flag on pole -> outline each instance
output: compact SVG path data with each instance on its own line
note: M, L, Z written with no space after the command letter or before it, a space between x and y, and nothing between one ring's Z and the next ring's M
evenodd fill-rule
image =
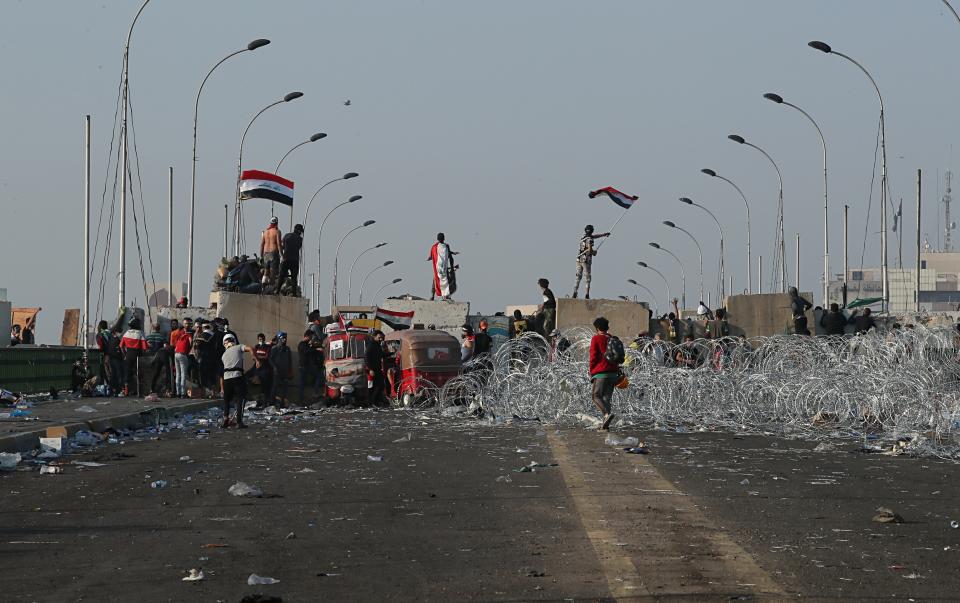
M629 209L638 198L637 196L631 196L616 189L608 186L588 193L589 198L593 198L601 194L605 194L617 205L625 209Z
M294 182L271 173L258 170L247 170L242 172L240 185L241 199L267 199L291 207L293 206Z
M404 312L394 311L378 308L375 315L375 319L380 321L395 330L402 330L411 328L414 315L414 311Z

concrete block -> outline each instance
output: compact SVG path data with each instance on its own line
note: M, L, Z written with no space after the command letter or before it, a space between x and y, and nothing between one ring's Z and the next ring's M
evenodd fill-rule
M9 335L11 331L12 323L12 303L8 301L0 301L0 335L0 347L9 347L10 341Z
M610 332L626 341L632 341L640 331L649 331L649 313L646 307L638 303L619 300L557 298L557 328L562 331L575 327L586 327L592 329L593 320L599 316L604 316L610 322Z
M285 331L288 335L288 344L293 348L295 356L296 346L307 326L307 311L308 302L307 298L272 295L259 295L218 291L210 294L211 306L215 308L216 316L225 318L229 321L230 329L236 333L241 344L251 346L256 343L256 335L261 332L267 335L268 339L278 331Z
M742 334L749 338L793 333L793 323L789 295L784 293L770 293L772 294L738 295L728 297L726 306L732 334ZM815 333L815 317L812 309L806 312L809 330ZM801 296L812 302L813 294L805 291Z
M380 305L383 309L405 312L414 311L413 325L435 325L437 330L448 332L459 340L462 326L466 324L470 306L468 302L417 300L395 299L391 298L383 301ZM387 326L384 331L390 331Z

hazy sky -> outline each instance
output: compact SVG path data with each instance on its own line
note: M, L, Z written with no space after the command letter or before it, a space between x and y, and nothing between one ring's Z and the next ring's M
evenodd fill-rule
M341 257L343 280L356 254L382 240L389 245L362 258L358 274L389 258L397 264L370 279L370 290L399 275L405 282L387 292L427 295L430 276L426 253L439 230L460 253L460 299L471 301L473 311L494 312L509 304L538 302L537 277L548 277L558 295L570 295L579 235L587 222L606 230L621 211L606 198L586 199L588 190L609 185L641 197L594 263L594 298L637 292L624 280L636 277L666 303L662 280L634 265L641 259L667 273L674 261L647 246L652 239L676 252L686 264L688 301L696 298L696 251L686 237L659 224L667 218L685 226L703 243L710 284L718 248L716 227L704 212L677 203L687 195L717 213L726 232L727 268L739 291L746 287L745 222L742 202L731 188L698 172L708 166L738 182L751 202L754 253L771 260L776 208L776 175L760 154L725 139L733 131L766 149L784 170L788 264L793 268L793 234L803 237L802 289L819 291L822 257L822 188L819 139L800 114L762 99L762 92L775 91L815 116L828 139L830 179L832 271L841 270L841 206L851 205L851 264L859 265L880 107L867 79L851 64L805 46L817 38L856 58L872 72L885 97L891 186L895 200L904 197L905 262L913 262L914 170L925 171L923 231L937 242L938 173L956 166L959 26L938 0L759 0L491 1L351 1L151 0L134 31L130 64L134 122L156 281L166 280L166 170L175 167L174 280L186 280L186 246L193 102L201 79L216 61L259 36L273 44L229 60L209 79L200 105L196 298L204 301L222 248L223 204L233 202L237 153L243 128L256 111L289 91L303 90L305 97L264 113L247 136L244 168L272 170L287 149L319 130L329 138L296 150L281 171L296 182L296 216L319 184L352 170L361 177L327 187L316 200L307 227L307 273L316 272L317 226L330 206L358 193L365 199L334 214L324 232L321 283L330 283L333 248L343 232L369 218L379 223L348 238ZM58 341L63 308L82 306L83 116L93 118L94 235L104 182L126 31L140 1L4 1L0 32L4 84L0 93L0 184L5 218L0 283L16 306L41 306L39 341ZM129 226L128 302L144 300L132 220ZM270 204L247 201L248 249L253 252ZM117 227L103 306L109 316L116 311ZM877 265L878 202L875 194L866 264ZM671 274L674 295L680 278Z

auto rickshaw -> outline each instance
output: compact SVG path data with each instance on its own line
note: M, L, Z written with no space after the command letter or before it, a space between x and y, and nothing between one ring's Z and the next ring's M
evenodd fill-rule
M324 345L324 368L326 375L326 396L329 400L347 402L355 400L362 401L367 400L369 371L366 365L366 351L371 339L368 328L344 328L337 324L330 324L325 330L327 335Z
M421 402L437 389L442 387L453 378L459 375L461 367L460 354L460 344L456 338L446 332L431 330L402 330L387 334L385 340L390 364L387 368L387 378L392 398L396 403L409 407Z

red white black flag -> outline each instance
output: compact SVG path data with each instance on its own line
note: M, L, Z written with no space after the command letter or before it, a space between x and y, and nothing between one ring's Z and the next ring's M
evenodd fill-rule
M395 330L401 330L411 328L414 315L414 311L406 312L386 310L382 308L378 308L375 315L375 318Z
M248 170L242 172L240 188L241 199L266 199L292 207L294 192L294 182L271 173L257 170Z

